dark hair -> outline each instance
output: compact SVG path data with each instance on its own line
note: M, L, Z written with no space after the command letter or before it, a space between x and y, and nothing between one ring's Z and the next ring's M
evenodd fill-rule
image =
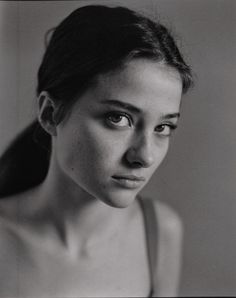
M79 95L83 93L94 81L98 75L121 67L131 59L144 58L163 63L176 69L180 73L184 94L189 88L193 82L190 68L184 61L173 38L165 27L158 22L154 21L127 8L121 7L112 8L98 5L90 5L75 10L54 29L38 72L38 79L37 96L43 91L47 91L58 106L58 112L55 120L60 121ZM34 121L10 146L0 159L0 196L4 196L22 191L34 186L43 181L47 173L49 162L48 153L37 143L33 137L36 128L41 135L40 142L45 148L50 148L50 136Z

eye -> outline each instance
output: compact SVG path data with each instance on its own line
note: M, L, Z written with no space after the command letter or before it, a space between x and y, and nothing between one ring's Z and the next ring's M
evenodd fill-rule
M173 124L160 124L162 125L158 125L155 130L159 135L164 136L170 136L173 130L175 130L177 127L177 125Z
M111 124L114 126L121 127L131 127L132 123L131 119L130 119L129 115L125 114L126 113L116 112L110 112L106 117L106 118L109 122Z

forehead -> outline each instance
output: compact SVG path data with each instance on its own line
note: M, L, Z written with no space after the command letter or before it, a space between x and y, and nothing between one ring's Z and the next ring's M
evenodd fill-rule
M134 59L122 68L97 77L96 84L91 88L86 93L78 102L82 105L96 106L104 100L119 100L133 105L145 113L158 113L159 111L163 113L174 113L178 112L182 93L182 82L179 74L176 70L161 63L156 62L144 59Z
M156 93L158 88L160 95L162 91L168 91L165 89L170 89L170 87L174 87L174 92L178 91L182 92L182 83L181 78L179 72L172 67L168 66L161 62L156 62L151 60L143 59L133 59L123 67L120 69L98 76L97 80L99 87L105 87L110 86L108 93L112 89L117 91L121 86L131 88L135 91L136 90L141 90L146 91L147 88L150 92L154 91ZM179 90L176 90L176 86Z

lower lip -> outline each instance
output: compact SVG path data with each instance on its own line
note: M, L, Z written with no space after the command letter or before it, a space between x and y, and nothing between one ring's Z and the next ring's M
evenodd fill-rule
M129 189L135 189L140 187L143 183L143 181L137 180L132 180L123 178L113 177L113 180L122 187Z

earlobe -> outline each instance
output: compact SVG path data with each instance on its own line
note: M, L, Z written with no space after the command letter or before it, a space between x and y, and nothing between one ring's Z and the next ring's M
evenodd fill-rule
M44 91L42 91L39 96L38 99L38 120L43 129L52 136L56 136L57 135L56 126L56 121L54 120L55 110L55 104L53 100L51 98L48 92Z

